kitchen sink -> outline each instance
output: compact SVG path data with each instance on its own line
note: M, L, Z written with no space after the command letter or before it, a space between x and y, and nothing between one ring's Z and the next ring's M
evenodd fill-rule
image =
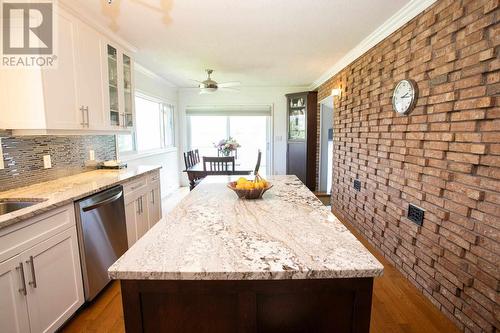
M30 207L43 201L45 200L35 199L0 199L0 215L1 215L13 212L23 208Z

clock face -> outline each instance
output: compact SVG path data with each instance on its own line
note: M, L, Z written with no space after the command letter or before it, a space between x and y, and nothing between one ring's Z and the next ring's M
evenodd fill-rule
M414 107L416 102L417 94L417 88L416 84L412 81L408 80L401 80L396 86L394 90L392 102L395 111L400 114L406 114L410 112Z

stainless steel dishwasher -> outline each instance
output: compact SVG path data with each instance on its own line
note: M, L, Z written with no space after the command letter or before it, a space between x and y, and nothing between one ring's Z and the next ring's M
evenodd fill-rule
M107 270L128 248L123 194L123 190L122 186L117 186L75 202L75 208L77 219L77 226L85 295L85 299L90 302L109 282Z

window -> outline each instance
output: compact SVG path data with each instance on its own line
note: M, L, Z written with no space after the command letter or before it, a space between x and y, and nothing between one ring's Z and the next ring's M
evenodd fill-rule
M271 117L259 115L252 116L244 115L227 116L217 115L212 116L202 115L190 115L188 118L189 134L188 136L190 149L199 149L200 156L217 156L217 150L213 145L223 139L230 137L235 138L241 146L238 150L237 157L237 163L241 165L250 166L255 165L258 149L262 152L261 168L261 173L265 175L265 170L267 166L268 152L268 144L270 136L269 123Z
M163 138L162 137L163 147L167 148L175 146L175 142L174 119L174 110L173 105L166 104L162 104L162 126L163 126L162 130Z
M157 149L162 149L162 124L161 120L162 110L162 104L142 97L136 96L135 100L136 112L136 124L137 146L137 151L145 151Z
M135 96L135 132L131 134L121 134L117 135L117 142L119 153L138 153L173 147L175 146L174 110L173 105L165 103L155 98L140 94Z

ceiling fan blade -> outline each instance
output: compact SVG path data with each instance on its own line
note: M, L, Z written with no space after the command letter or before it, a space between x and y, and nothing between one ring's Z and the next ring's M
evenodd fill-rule
M234 88L224 87L220 87L220 85L218 90L222 91L233 92L240 92L240 89Z
M235 81L231 81L233 82L229 82L219 83L218 86L219 88L223 88L239 86L241 85L241 82Z
M199 84L203 84L203 81L201 81L193 79L189 79L189 81L195 82Z

